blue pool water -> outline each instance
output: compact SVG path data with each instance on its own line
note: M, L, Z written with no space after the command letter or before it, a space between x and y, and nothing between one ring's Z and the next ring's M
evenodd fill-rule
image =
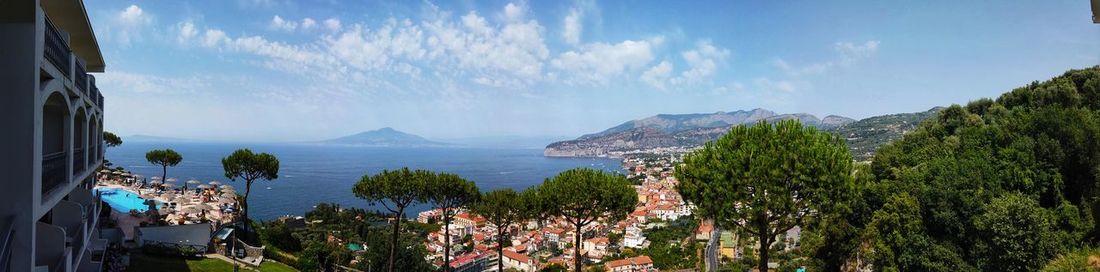
M146 211L148 207L144 204L145 200L138 195L126 190L115 188L96 188L96 191L100 193L103 201L108 203L115 211L126 213L132 210L136 210L142 212ZM159 209L160 205L158 202L157 206Z

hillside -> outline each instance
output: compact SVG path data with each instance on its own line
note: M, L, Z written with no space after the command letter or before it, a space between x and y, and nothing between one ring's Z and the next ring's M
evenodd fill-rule
M846 139L854 158L861 161L870 159L879 146L901 138L904 134L916 129L921 122L936 115L944 107L936 107L923 112L893 114L871 117L836 127L828 130L837 134Z
M700 146L725 134L732 126L766 121L770 123L785 120L796 119L804 124L835 132L848 140L854 156L858 160L868 160L879 145L899 138L905 133L912 130L922 121L938 112L939 107L924 112L895 114L871 117L857 121L846 117L831 115L821 118L805 113L779 114L763 109L756 109L749 111L720 112L709 114L663 114L627 122L600 132L582 136L576 139L551 143L544 150L544 155L552 157L591 157L614 156L626 152L661 149L688 149Z

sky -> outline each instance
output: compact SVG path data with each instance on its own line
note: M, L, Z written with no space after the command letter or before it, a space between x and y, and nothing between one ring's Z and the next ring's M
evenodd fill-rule
M1100 65L1100 24L1092 24L1087 1L528 1L292 1L288 0L120 1L88 0L85 4L107 64L106 72L95 76L105 99L105 128L122 136L139 134L192 139L265 142L322 140L387 126L434 139L495 136L574 136L596 132L626 121L664 113L704 113L762 108L781 113L806 112L822 117L832 114L859 119L884 114L920 111L997 95L1036 80L1045 80L1071 69Z

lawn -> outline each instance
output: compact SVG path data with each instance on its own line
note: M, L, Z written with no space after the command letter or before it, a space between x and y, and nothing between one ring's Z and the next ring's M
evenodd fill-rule
M136 254L132 254L129 267L126 271L147 271L170 272L216 272L233 271L233 264L217 259L210 258L200 259L189 259L173 257L164 257ZM296 270L284 264L272 262L263 262L258 271L269 271L280 272L284 271L291 272ZM241 269L247 271L251 269Z

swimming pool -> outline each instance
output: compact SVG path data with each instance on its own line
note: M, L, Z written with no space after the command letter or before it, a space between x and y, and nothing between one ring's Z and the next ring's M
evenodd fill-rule
M144 212L147 210L148 206L144 204L145 200L135 193L119 188L113 188L102 187L94 189L101 194L103 201L108 203L113 209L119 212L125 213L131 210L136 210L140 212ZM161 203L157 203L155 207L160 208Z

